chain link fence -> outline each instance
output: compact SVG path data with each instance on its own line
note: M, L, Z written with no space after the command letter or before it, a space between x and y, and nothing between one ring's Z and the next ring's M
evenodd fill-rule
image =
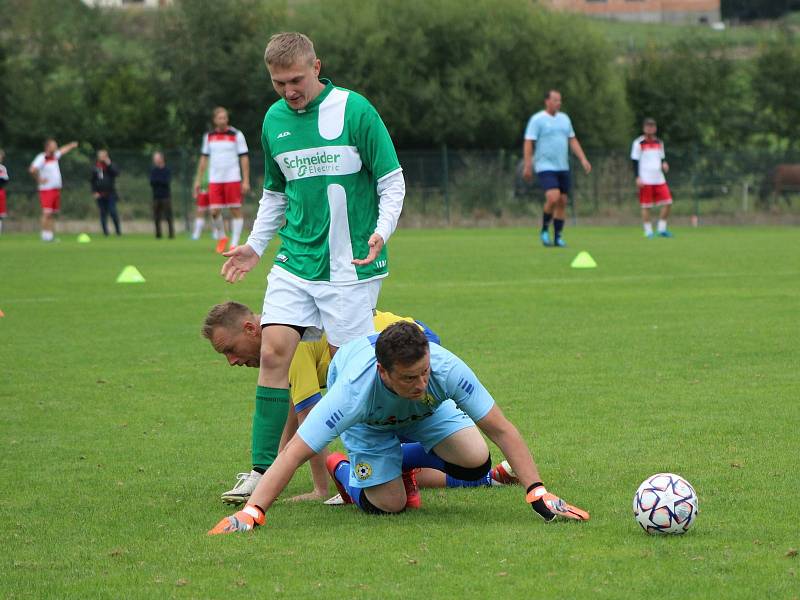
M403 216L405 226L458 226L522 224L539 217L543 196L535 181L531 185L521 179L521 150L466 151L443 148L432 150L398 152L406 179L407 193ZM800 152L794 153L744 149L733 152L714 152L666 147L670 171L666 176L675 200L672 214L678 218L746 222L762 221L800 223ZM594 169L586 176L577 164L573 164L573 190L570 200L570 217L576 221L626 224L637 221L639 213L637 193L628 149L585 149ZM141 230L152 217L152 205L149 178L151 155L147 152L110 149L110 154L121 174L117 181L118 207L123 222L136 222ZM35 182L26 170L37 151L7 149L5 163L9 173L7 230L33 229L40 212ZM98 211L88 185L95 157L79 148L61 159L63 181L61 221L96 221ZM172 174L172 200L177 222L188 222L194 212L192 189L198 153L179 149L164 152ZM248 220L255 216L262 180L262 154L251 153L251 185L256 192L245 201L244 213Z

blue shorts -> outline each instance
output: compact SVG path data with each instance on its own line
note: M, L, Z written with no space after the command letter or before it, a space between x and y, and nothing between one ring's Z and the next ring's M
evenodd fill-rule
M449 399L438 406L432 415L407 426L395 429L386 429L363 424L354 425L341 434L341 439L347 449L351 466L350 479L351 486L359 488L373 487L400 477L402 473L402 461L403 457L400 436L405 441L420 442L427 452L446 438L458 431L475 425L473 421Z
M571 178L570 171L566 170L567 171L545 171L537 172L537 177L539 185L545 192L552 189L559 189L562 194L569 194L571 187Z

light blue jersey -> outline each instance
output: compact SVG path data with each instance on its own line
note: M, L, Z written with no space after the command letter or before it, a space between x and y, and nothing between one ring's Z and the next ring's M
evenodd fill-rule
M378 334L355 340L341 347L332 360L328 374L328 392L309 414L298 430L300 436L311 449L318 453L343 432L357 425L364 426L377 435L396 432L408 433L420 429L427 421L436 421L434 413L438 415L455 411L452 402L475 422L485 417L494 405L494 400L467 365L451 352L434 343L430 344L431 373L425 398L419 401L405 399L390 391L383 383L378 373L374 346ZM425 431L425 437L442 437L444 430L440 429L440 433L435 434ZM461 425L447 428L454 432Z
M569 171L568 150L568 140L576 136L570 119L564 112L559 112L552 116L543 109L532 116L527 125L524 136L526 140L536 141L534 153L534 168L537 173L545 171Z

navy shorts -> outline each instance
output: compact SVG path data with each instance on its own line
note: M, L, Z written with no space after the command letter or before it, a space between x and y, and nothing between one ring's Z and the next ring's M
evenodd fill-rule
M571 180L570 171L566 170L567 171L545 171L537 172L537 178L540 186L545 192L552 189L559 189L562 194L569 194L571 187Z

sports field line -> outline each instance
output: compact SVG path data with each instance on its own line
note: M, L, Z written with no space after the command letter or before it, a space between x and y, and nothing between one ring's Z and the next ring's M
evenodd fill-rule
M758 274L726 273L702 273L677 275L663 275L655 274L594 277L587 282L595 283L611 283L674 280L709 279L724 279L729 278L750 279L800 276L800 271L787 271L783 272ZM517 287L521 284L551 284L555 283L574 284L585 284L588 280L571 277L542 277L536 278L472 281L455 280L451 281L438 281L427 283L427 287L441 288L456 287L487 287L512 285ZM138 294L134 296L127 294L117 294L102 297L109 300L144 299L161 299L209 296L216 292L199 291L197 292L171 292ZM36 297L2 298L3 305L33 303L46 303L63 301L63 297L45 296L47 297ZM415 288L419 284L415 282L398 282L392 281L392 286L399 288Z

